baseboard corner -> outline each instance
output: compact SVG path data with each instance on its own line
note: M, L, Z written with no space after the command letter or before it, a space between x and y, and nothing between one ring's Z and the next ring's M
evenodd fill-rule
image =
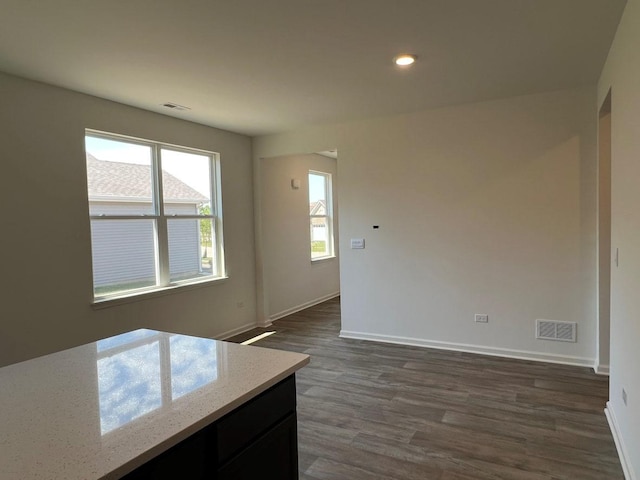
M614 441L618 454L623 471L626 480L638 480L638 479L631 467L629 455L619 429L618 422L611 402L609 401L606 405L604 412L608 422Z
M258 322L256 326L259 328L268 328L272 326L273 324L271 320L269 319L265 319L262 321Z

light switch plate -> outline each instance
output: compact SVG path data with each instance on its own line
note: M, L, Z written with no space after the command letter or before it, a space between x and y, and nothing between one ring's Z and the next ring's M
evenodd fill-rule
M365 247L365 242L364 238L353 238L350 240L351 248L352 249L364 249Z

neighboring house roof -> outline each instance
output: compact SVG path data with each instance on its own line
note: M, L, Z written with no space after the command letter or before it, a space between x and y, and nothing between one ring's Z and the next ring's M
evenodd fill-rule
M324 200L318 200L318 201L310 203L310 215L326 215L326 204Z
M115 200L129 199L133 201L140 200L150 200L151 194L150 167L144 165L100 160L87 152L87 171L89 200L107 200L110 196ZM209 199L177 178L163 170L163 192L165 202L196 203L201 203L209 201Z

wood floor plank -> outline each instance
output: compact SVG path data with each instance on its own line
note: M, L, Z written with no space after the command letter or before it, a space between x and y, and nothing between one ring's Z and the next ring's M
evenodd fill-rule
M608 378L594 374L590 369L578 367L340 338L340 304L338 298L278 320L269 329L255 329L230 340L240 342L266 331L277 331L254 345L311 354L311 363L297 373L299 464L300 480L625 480L603 410L608 396Z
M369 480L395 480L395 477L390 476L383 474L377 474L367 469L325 458L318 458L307 470L304 474L303 478L308 478L321 480L332 479Z
M405 458L396 458L393 451L389 451L384 443L379 443L380 447L365 448L353 446L352 448L346 449L341 445L325 439L318 439L311 444L300 445L300 450L305 451L312 448L314 452L319 453L322 458L330 459L345 465L349 465L378 475L387 476L396 479L410 480L439 479L443 471L431 462L423 461L424 455L421 451L416 454L420 458L419 463L408 461L405 454ZM304 473L301 469L301 479L309 470ZM347 477L332 477L336 479L349 478ZM419 448L413 447L414 451Z

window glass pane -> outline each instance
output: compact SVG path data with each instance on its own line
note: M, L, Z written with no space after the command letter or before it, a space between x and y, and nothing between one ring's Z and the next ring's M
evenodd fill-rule
M151 164L152 154L151 147L147 146L96 137L85 136L89 206L91 215L118 215L151 214L155 213L152 201L153 188Z
M216 263L216 254L214 230L212 226L214 219L168 219L167 223L168 229L170 281L175 281L210 276L217 272Z
M95 296L101 296L130 289L156 285L155 220L151 219L135 219L131 220L92 220L91 224L94 291Z
M211 213L211 181L210 170L211 160L209 156L171 150L165 148L161 149L163 190L165 215L191 215L203 213ZM206 212L201 211L209 208Z
M310 218L311 238L311 258L317 258L331 255L330 254L330 241L328 223L326 217Z
M101 431L102 435L160 407L162 403L159 342L133 348L98 360L97 364Z
M310 215L326 215L326 185L327 177L324 175L309 173L309 199Z

